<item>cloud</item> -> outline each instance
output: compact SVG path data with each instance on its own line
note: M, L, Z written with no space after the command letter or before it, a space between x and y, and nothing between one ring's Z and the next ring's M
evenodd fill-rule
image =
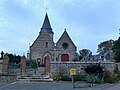
M0 3L0 29L1 27L0 34L0 50L4 50L14 52L18 52L22 54L27 51L28 45L28 43L32 43L36 38L39 33L42 24L44 19L44 16L46 11L45 9L47 5L48 9L48 14L54 33L55 39L55 43L59 38L60 36L63 32L66 27L67 31L74 42L80 51L81 48L87 48L93 50L93 52L95 52L97 48L97 44L99 44L99 42L107 40L111 38L115 39L118 35L118 31L120 23L120 8L120 1L118 0L67 0L1 0ZM13 40L14 42L15 43L10 44ZM16 48L18 47L19 49Z

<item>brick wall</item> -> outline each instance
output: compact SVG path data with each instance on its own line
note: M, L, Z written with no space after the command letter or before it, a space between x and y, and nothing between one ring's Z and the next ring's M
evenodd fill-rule
M9 58L6 54L3 59L2 70L3 75L4 74L8 74L8 68Z
M26 74L26 57L24 56L22 57L21 58L21 65L20 63L21 74Z

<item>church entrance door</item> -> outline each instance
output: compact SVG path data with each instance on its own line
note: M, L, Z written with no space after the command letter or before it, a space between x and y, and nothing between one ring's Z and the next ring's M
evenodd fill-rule
M67 54L62 54L61 57L61 61L69 61L69 55Z
M50 56L48 55L44 58L45 68L45 75L48 75L49 77L50 71Z

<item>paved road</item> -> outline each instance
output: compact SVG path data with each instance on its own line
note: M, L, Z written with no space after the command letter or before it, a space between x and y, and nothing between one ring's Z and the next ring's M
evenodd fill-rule
M37 83L33 82L35 83L29 82L31 83L27 83L23 82L25 83L21 82L14 82L12 83L0 83L0 90L73 90L72 87L72 86L71 82L35 82ZM91 88L86 85L87 84L82 83L78 85L74 90L120 90L120 83L114 84L108 84L94 85L94 87L91 87Z

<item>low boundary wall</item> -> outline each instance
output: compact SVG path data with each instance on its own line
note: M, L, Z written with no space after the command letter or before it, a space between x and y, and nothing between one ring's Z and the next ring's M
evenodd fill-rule
M85 65L86 66L92 64L98 64L95 62L51 62L50 65L51 65L50 68L50 76L59 75L57 74L61 75L65 74L69 74L69 70L72 68L75 68L77 72L77 74L83 73L83 69ZM102 62L101 65L103 65L106 69L111 71L112 72L113 72L115 67L115 63L113 62Z
M17 76L19 75L0 75L0 82L13 82L17 80Z

